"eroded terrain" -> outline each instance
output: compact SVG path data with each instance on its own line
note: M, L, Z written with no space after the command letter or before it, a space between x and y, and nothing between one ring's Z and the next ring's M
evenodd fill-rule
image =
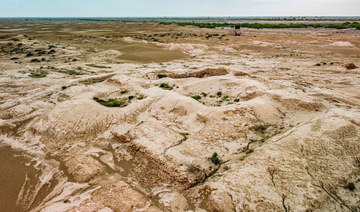
M253 30L244 28L242 37L232 37L230 29L204 29L147 23L32 21L1 21L0 27L0 148L2 190L13 193L0 192L2 210L45 211L286 211L360 211L360 71L360 49L359 30L312 29Z

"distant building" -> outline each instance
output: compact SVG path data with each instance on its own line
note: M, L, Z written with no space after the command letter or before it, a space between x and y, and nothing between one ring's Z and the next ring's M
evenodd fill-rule
M234 35L237 36L241 36L240 25L238 24L237 23L234 27Z

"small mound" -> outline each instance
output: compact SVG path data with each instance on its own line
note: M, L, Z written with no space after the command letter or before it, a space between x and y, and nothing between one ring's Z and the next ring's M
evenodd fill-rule
M175 74L172 74L168 75L172 78L188 78L192 77L199 78L204 78L214 76L220 76L228 74L228 71L224 68L208 68L200 71L189 73Z
M329 45L332 46L347 47L353 47L354 45L352 43L345 41L346 42L342 41L337 41Z

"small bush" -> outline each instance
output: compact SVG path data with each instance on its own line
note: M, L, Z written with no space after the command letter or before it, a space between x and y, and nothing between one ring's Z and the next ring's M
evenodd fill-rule
M18 60L20 58L16 57L13 57L9 60Z
M57 52L53 49L52 48L49 52L48 50L48 54L52 54Z
M226 171L230 169L230 167L226 165L225 167L224 165L224 170L226 170Z
M119 92L122 94L124 94L128 92L127 90L123 90Z
M159 87L165 90L172 90L173 88L173 87L168 85L168 84L165 83L161 83Z
M220 158L219 160L218 155L215 151L212 156L212 157L209 158L210 161L216 165L219 165L220 163Z
M201 96L197 95L191 97L196 100L200 100L201 98Z
M351 190L349 191L354 191L356 188L354 183L353 182L349 182L346 186L345 188Z
M159 79L167 77L167 75L163 74L159 74L157 75Z
M245 150L247 151L244 153L249 154L250 154L254 152L254 150L252 149L247 149L249 150Z
M240 101L237 97L236 99L235 97L234 102L239 102Z
M29 57L33 56L33 53L32 52L28 52L26 56Z
M31 62L41 62L39 59L35 58L36 59L32 59Z

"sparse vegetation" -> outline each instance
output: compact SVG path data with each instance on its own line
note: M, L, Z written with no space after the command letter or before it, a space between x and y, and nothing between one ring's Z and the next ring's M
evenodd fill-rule
M254 152L254 150L252 149L247 149L245 153L248 154L250 154Z
M85 65L90 67L102 69L108 69L112 67L110 67L101 65L91 64L87 64Z
M157 76L159 79L167 77L167 75L165 74L158 74Z
M163 83L162 83L158 86L161 88L165 90L172 90L173 88L174 87L167 85L169 84Z
M38 60L40 59L34 58L36 59L33 59L29 62L37 62L37 63L42 61Z
M200 100L201 98L201 96L199 95L195 95L191 97L196 100Z
M85 72L78 70L80 71L73 70L61 69L56 72L67 74L70 75L83 75L84 73Z
M122 100L120 100L120 101L116 99L110 98L108 100L104 100L100 98L96 97L95 97L92 99L104 106L109 107L124 107L128 105L128 101Z
M239 158L240 161L244 161L246 158L246 156L243 156Z
M48 72L44 70L36 70L38 71L34 71L30 73L29 77L36 78L43 78L47 76L48 74Z
M218 155L215 151L212 156L212 157L209 158L210 161L216 165L219 165L220 163L220 158L219 160Z
M347 189L351 191L354 191L356 188L354 183L353 182L349 182L345 187Z
M312 24L296 23L288 23L290 24L282 23L239 23L240 27L247 28L261 29L270 28L283 28L281 29L288 28L329 28L342 29L351 28L360 29L360 24L359 22L355 22L351 23L349 22L346 22L342 23L328 23L324 24L316 23ZM189 25L196 26L200 28L218 28L229 27L233 28L235 24L231 23L229 23L223 22L225 23L217 22L167 22L160 22L160 24L170 24L174 23L180 26L185 26ZM208 34L206 37L207 39L217 35L218 34Z
M90 79L86 80L80 82L86 85L88 85L98 83L105 81L105 79Z
M253 130L257 132L264 133L268 127L267 126L262 124L257 124L259 125L255 125L253 128Z

